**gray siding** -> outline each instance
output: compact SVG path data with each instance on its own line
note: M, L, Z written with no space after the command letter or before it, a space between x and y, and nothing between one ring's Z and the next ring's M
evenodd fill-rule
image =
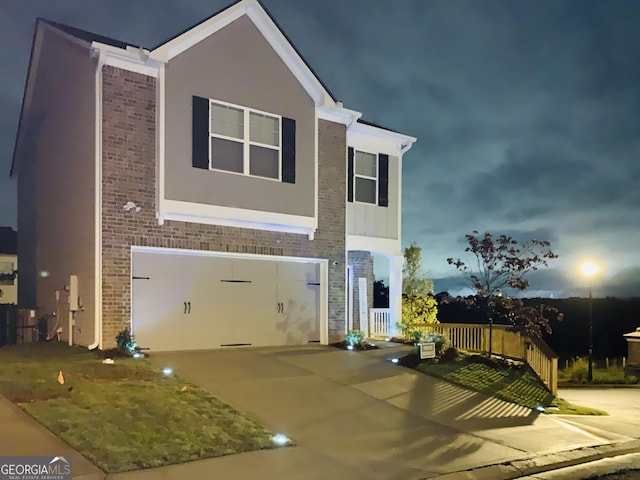
M248 17L244 16L171 60L166 68L165 195L167 199L312 217L314 213L315 112L312 100L280 58L263 37ZM191 158L192 138L192 95L220 100L295 119L297 128L296 183L292 184L229 173L192 168Z
M347 202L347 218L348 222L347 233L353 235L357 235L393 239L398 239L398 218L399 213L398 190L399 162L398 157L393 156L389 156L389 203L388 207L381 207L376 205L354 202Z
M94 66L87 49L45 29L31 108L27 115L23 141L30 149L22 152L18 169L19 187L19 208L20 302L23 307L38 306L40 316L57 312L66 337L68 306L68 297L63 290L71 273L79 276L79 289L84 311L77 314L74 335L77 343L86 344L93 342L94 301L95 163L94 137L95 107ZM56 307L55 290L62 291ZM40 272L49 272L47 277Z

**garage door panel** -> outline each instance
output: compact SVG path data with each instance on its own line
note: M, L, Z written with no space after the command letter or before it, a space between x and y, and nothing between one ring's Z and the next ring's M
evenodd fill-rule
M139 343L154 350L191 350L217 348L231 344L250 344L254 346L301 344L319 340L319 265L314 263L294 262L249 258L236 258L175 253L167 254L133 251L133 276L145 276L150 280L133 280L133 328ZM185 302L190 304L185 314Z

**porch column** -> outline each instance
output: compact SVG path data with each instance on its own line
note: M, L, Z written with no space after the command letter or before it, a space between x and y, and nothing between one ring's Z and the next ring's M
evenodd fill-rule
M390 336L395 336L398 334L396 324L401 322L402 318L402 269L404 260L403 256L388 256L389 266L389 304L391 321L390 330Z

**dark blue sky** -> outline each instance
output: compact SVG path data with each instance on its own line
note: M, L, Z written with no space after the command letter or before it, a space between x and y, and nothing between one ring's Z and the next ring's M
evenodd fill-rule
M592 258L605 268L594 289L601 294L640 295L640 28L640 3L635 0L597 1L481 0L318 0L312 1L264 0L266 6L323 80L347 108L363 111L367 119L419 138L404 162L403 244L414 241L422 246L426 273L436 279L436 290L460 286L445 258L463 254L465 234L474 229L551 240L559 257L553 269L534 277L532 294L584 295L585 283L576 272L581 259ZM0 201L0 225L15 225L15 183L8 176L35 19L39 16L148 47L153 46L230 3L225 0L23 0L0 0Z

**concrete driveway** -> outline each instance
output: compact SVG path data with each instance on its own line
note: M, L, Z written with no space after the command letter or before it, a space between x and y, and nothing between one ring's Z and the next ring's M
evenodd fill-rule
M171 366L177 374L206 389L235 407L253 416L275 432L282 432L295 441L297 447L216 458L216 466L229 478L255 478L255 461L259 461L262 478L346 478L354 479L389 478L417 479L547 453L623 439L624 435L613 435L609 440L552 416L539 416L530 410L472 392L392 364L388 358L402 355L406 347L385 348L366 352L349 352L321 346L236 349L195 352L155 354L150 358L160 367ZM293 470L301 474L292 477Z

